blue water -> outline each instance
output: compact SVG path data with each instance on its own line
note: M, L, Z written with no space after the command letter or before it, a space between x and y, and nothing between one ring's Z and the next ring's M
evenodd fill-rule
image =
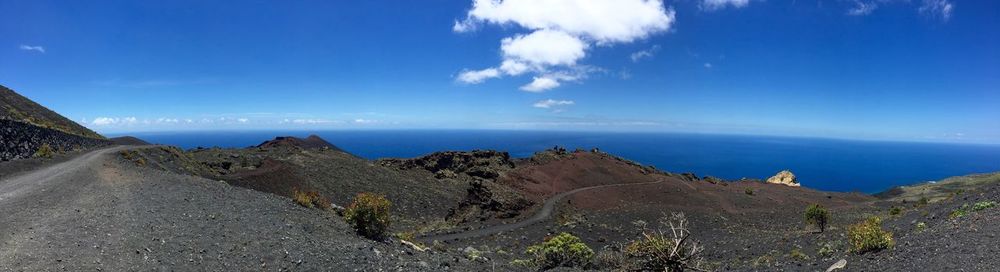
M737 179L743 177L766 178L783 169L789 169L795 173L804 186L829 191L856 191L874 193L896 186L940 179L951 176L1000 171L1000 146L986 145L887 142L752 136L676 134L654 133L616 133L462 130L414 130L410 131L323 131L315 132L291 131L139 133L134 135L151 142L179 146L183 148L206 147L243 147L255 145L279 135L306 136L313 133L354 154L369 159L388 157L413 157L437 151L450 150L492 149L508 151L514 157L526 157L535 152L557 145L572 149L597 147L604 151L671 172L693 172L701 176L710 175L728 179Z

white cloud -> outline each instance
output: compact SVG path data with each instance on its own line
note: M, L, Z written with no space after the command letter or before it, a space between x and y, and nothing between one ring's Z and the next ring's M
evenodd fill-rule
M504 73L509 75L514 76L522 74L528 71L529 69L528 65L522 62L508 59L503 61L500 68Z
M922 14L933 17L938 17L945 22L949 20L953 12L954 6L952 3L947 0L924 0L918 10Z
M311 124L324 124L341 123L342 121L329 120L323 119L295 119L291 120L287 119L283 119L282 123L291 123L300 125Z
M135 117L124 117L126 118L122 118L122 123L129 125L134 124L138 122L138 119Z
M702 0L700 6L703 10L712 11L728 7L726 6L731 6L735 8L741 8L746 6L749 4L749 0Z
M558 87L562 84L558 80L552 77L548 76L543 76L539 77L534 77L533 81L526 85L520 87L521 90L531 92L542 92L554 88Z
M118 123L118 119L117 118L103 117L98 117L93 120L91 124L93 125L100 126L104 126L116 124Z
M585 56L585 49L589 46L578 38L570 35L564 32L544 29L539 30L527 35L517 35L513 37L505 38L501 41L501 50L506 59L529 64L538 67L565 65L563 66L571 66L575 65L577 61Z
M659 45L654 45L654 46L648 49L635 52L630 55L630 60L631 58L632 62L637 62L643 59L653 57L655 53L659 50Z
M361 118L353 120L354 123L359 124L372 124L380 122L377 120L365 119L359 119Z
M475 25L484 22L501 25L514 24L533 30L546 29L557 30L576 36L586 37L601 42L628 42L645 37L651 33L668 30L674 19L674 11L665 9L661 0L508 0L504 1L488 0L474 0L472 8L464 21L455 23L454 31L461 32L475 30Z
M237 122L242 123L248 123L249 121L249 119L245 118L239 118L238 117Z
M495 68L487 68L489 69L478 70L464 71L460 73L458 77L458 81L468 84L477 84L482 82L490 78L495 78L500 76L499 70Z
M27 51L36 51L41 53L45 53L46 52L44 47L42 46L34 45L36 46L27 45L23 45L23 44L19 46L19 49Z
M537 102L533 104L533 107L540 108L548 109L553 107L562 106L574 105L575 103L574 101L566 100L558 100L549 99L545 100L542 100Z
M706 68L710 68L709 69L713 67L714 66L710 63L705 63L702 65Z
M675 19L675 11L664 7L662 0L473 0L473 5L464 20L456 21L452 28L456 32L467 32L476 30L481 24L516 25L529 30L528 34L518 34L501 40L502 63L497 67L462 72L457 80L467 83L479 83L491 78L496 78L506 75L515 76L530 72L535 74L533 82L520 88L529 91L542 91L560 86L561 78L552 77L553 70L574 69L594 45L609 46L615 43L628 43L655 33L669 30Z
M161 118L163 117L156 119L155 123L165 123L172 124L179 123L179 119L173 118Z

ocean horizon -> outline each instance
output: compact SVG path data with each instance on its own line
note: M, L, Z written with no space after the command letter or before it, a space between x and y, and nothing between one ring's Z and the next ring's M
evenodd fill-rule
M744 178L765 179L781 170L790 169L806 187L827 191L877 193L896 186L934 181L953 176L1000 171L1000 145L876 141L768 136L637 132L636 133L604 132L473 130L356 130L306 131L263 130L257 131L142 132L132 133L109 133L110 136L135 136L152 143L177 146L186 149L201 147L241 148L255 145L278 136L304 137L314 133L350 153L367 159L416 157L439 151L487 149L506 151L516 158L530 157L533 153L558 145L571 150L578 148L587 150L594 148L669 172L680 173L691 172L701 176L713 176L729 180Z

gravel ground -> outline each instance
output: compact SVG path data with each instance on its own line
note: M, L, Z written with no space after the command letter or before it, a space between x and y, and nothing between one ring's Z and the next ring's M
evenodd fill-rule
M123 146L95 151L52 166L0 181L0 214L4 215L0 227L0 271L131 271L212 270L245 271L249 270L360 271L473 271L484 265L449 253L420 252L392 242L376 242L359 237L335 214L297 206L287 198L232 186L220 182L136 166L115 155Z

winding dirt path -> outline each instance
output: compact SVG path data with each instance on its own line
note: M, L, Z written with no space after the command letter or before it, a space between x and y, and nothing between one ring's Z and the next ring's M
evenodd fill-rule
M455 240L474 238L492 235L497 233L519 229L528 226L547 220L552 216L555 211L556 205L567 196L584 191L612 187L640 185L659 183L663 182L663 178L656 181L637 183L611 184L586 187L576 189L560 193L544 201L542 207L531 217L522 221L506 224L496 225L485 228L456 233L434 235L419 237L418 241L429 243L435 241L441 242Z

